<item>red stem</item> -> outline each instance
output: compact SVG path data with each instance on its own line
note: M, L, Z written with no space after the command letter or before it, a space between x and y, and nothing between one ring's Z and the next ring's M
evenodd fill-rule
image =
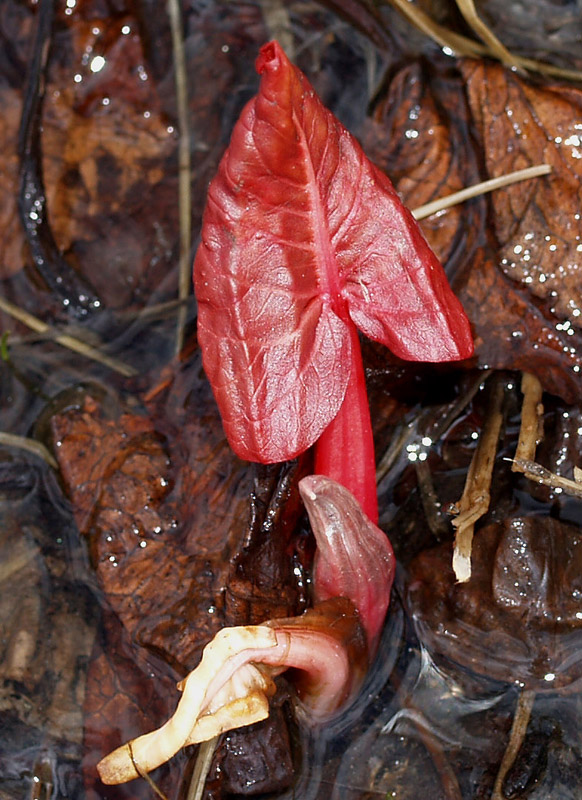
M357 499L363 511L374 524L378 524L378 507L375 472L375 456L371 422L360 343L355 325L349 321L351 341L351 372L345 397L338 413L320 437L315 446L315 473L329 477L346 487Z

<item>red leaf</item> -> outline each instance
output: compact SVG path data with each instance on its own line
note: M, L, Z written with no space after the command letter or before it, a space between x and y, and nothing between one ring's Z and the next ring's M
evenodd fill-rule
M469 325L441 267L409 212L403 207L387 177L369 162L356 141L321 103L304 75L290 63L276 41L262 47L256 66L262 76L259 94L246 105L210 189L194 271L199 310L199 338L204 352L204 366L215 393L230 444L240 457L266 462L291 458L311 446L338 412L347 388L351 352L349 328L352 320L367 335L383 343L401 358L437 361L465 358L473 352Z

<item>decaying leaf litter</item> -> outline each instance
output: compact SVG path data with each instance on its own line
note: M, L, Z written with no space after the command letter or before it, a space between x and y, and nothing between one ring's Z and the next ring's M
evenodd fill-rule
M194 484L207 522L219 532L218 548L234 560L228 591L217 599L240 620L269 615L281 591L264 589L264 576L271 570L272 586L288 585L296 610L306 602L304 576L310 562L310 539L292 534L298 509L285 511L284 542L294 541L295 556L278 553L279 568L273 572L272 517L285 495L276 476L258 476L265 490L260 506L272 505L258 541L244 532L245 523L222 528L223 494L233 491L245 516L252 475L231 461L195 359L184 359L179 390L171 394L172 370L151 405L133 401L160 384L159 368L171 357L174 321L142 322L138 314L146 302L171 300L175 296L176 188L176 121L171 88L169 27L155 32L157 48L146 49L153 36L148 23L121 12L110 26L95 23L95 12L88 3L67 16L62 10L55 23L59 57L51 60L43 116L43 162L53 234L64 255L97 286L105 308L120 308L74 330L99 348L106 340L141 376L125 385L104 369L62 354L10 320L3 382L5 431L41 437L58 419L81 420L92 431L84 443L105 442L105 432L126 433L127 449L112 438L111 450L95 448L99 467L83 490L81 526L97 519L89 552L102 554L101 571L114 553L101 549L113 516L138 524L120 526L121 554L138 552L132 568L139 581L146 549L159 537L191 541L184 549L158 547L166 564L196 562L198 542L168 510L180 507ZM549 470L570 476L577 462L575 406L578 359L576 275L580 170L576 141L580 96L575 84L556 85L508 72L492 63L452 62L420 36L411 55L409 29L387 8L370 25L368 9L358 6L356 24L371 35L367 38L333 16L299 6L288 13L297 56L326 101L358 135L367 153L390 175L410 208L495 174L535 163L552 163L551 176L435 216L423 223L429 240L444 262L477 332L478 366L507 370L505 420L493 474L490 518L515 519L526 495L565 522L577 522L575 500L505 473L515 450L519 414L521 369L534 371L555 398L545 397L544 438L535 459ZM382 456L398 433L404 447L380 485L384 521L405 565L419 549L435 544L416 508L407 517L407 486L414 505L417 466L427 463L440 507L459 502L474 440L486 420L481 391L470 400L474 377L406 367L369 344L364 349L378 452ZM212 175L239 107L254 90L249 78L256 48L271 36L259 9L241 6L228 19L207 8L188 20L186 50L201 79L191 89L195 231L207 180ZM152 664L168 688L181 671L178 643L190 647L184 628L162 612L150 635L117 609L124 626L116 631L113 616L104 628L115 647L94 656L88 684L93 723L84 726L93 749L122 709L132 704L142 729L154 692L166 704L165 693L133 677L112 662ZM17 224L6 224L14 254L3 267L17 274L4 284L4 296L49 323L63 323L46 291L21 268L27 261ZM18 6L3 18L12 24L3 104L18 109L26 69L34 29L34 16ZM218 755L230 766L230 792L240 793L252 764L267 776L275 768L260 756L269 733L257 734L257 745L242 737L222 745ZM354 781L354 797L400 780L414 794L423 757L410 743L408 779L383 767ZM547 748L559 765L577 755L568 713L561 705L560 730L546 734ZM476 790L467 775L462 743L471 740L465 725L459 725L455 742L444 747L466 797ZM481 786L492 786L498 756L490 740L481 747ZM149 133L150 150L120 144L126 122ZM165 460L171 479L168 487L141 485L150 459L163 480ZM82 464L84 429L73 426L60 447L69 444ZM334 31L302 51L306 14L319 31ZM118 70L90 71L96 45L108 60L117 55ZM22 697L40 702L47 685L36 676ZM221 586L220 575L206 562L196 582ZM512 702L499 701L498 730L511 720ZM50 742L37 760L37 764L54 764L58 746ZM277 757L280 786L290 779L291 761ZM455 406L457 414L436 445L439 422ZM91 380L98 390L62 395L62 390ZM376 717L392 712L395 680ZM18 168L14 150L7 147L4 170ZM552 60L551 46L536 44L534 55ZM167 487L170 497L161 510L142 507L153 505ZM186 606L170 584L168 606ZM3 208L15 208L14 178ZM440 731L429 703L419 709ZM5 451L18 467L25 455L12 449ZM212 422L214 441L205 445L209 429L195 419ZM126 583L126 606L140 607ZM18 117L8 113L5 125L13 124L13 146ZM217 797L229 784L210 781ZM349 758L337 767L342 775L350 775ZM428 71L417 58L419 51L432 62ZM551 713L550 701L540 700L542 713ZM213 553L212 535L200 545ZM131 500L126 507L118 501L126 491ZM162 517L168 533L155 532ZM75 574L87 575L82 558ZM42 730L41 720L25 729ZM209 84L220 88L207 98ZM121 413L128 421L116 428Z

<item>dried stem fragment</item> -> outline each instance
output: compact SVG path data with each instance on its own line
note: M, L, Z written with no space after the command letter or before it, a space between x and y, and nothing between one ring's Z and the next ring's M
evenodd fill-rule
M295 53L293 29L288 6L283 0L260 0L260 6L263 17L270 39L276 39L282 47L291 61L295 60Z
M492 31L478 15L473 0L456 0L457 5L465 20L468 24L489 49L490 53L505 65L510 67L515 66L516 58L505 47Z
M438 541L444 539L448 531L448 524L441 510L441 505L438 499L435 489L430 468L426 460L422 461L419 460L415 462L415 466L421 501L427 523L432 533Z
M535 699L535 692L530 690L528 691L522 691L519 695L511 729L509 741L499 768L494 785L491 800L505 800L505 796L502 790L503 782L517 755L522 745L524 740Z
M474 525L488 510L490 501L490 491L493 467L503 418L502 409L504 393L504 388L501 382L497 382L494 387L484 427L469 468L463 494L458 504L459 513L452 523L456 530L453 558L453 568L458 582L467 582L471 576L471 556Z
M521 389L523 396L519 437L515 455L515 460L512 466L512 471L522 471L516 462L531 461L535 459L536 448L543 436L543 422L542 387L540 381L533 375L529 373L522 373Z
M219 736L216 736L211 739L201 743L199 747L194 769L188 791L187 800L202 800L203 793L208 775L219 738Z
M541 164L513 172L475 184L421 206L412 211L413 216L418 220L426 218L434 214L472 198L485 194L516 183L549 174L553 170L549 164Z
M582 497L582 470L574 466L574 481L552 472L534 460L537 445L543 437L542 420L543 411L542 398L542 387L537 377L525 372L522 377L521 389L524 396L522 407L521 423L519 437L515 455L512 465L512 471L522 473L528 479L555 489L559 489L572 496Z
M578 478L580 471L575 467L575 480L571 480L552 472L536 462L532 461L514 459L514 465L516 470L524 474L526 478L535 482L555 489L559 489L572 496L582 498L582 484Z
M466 37L456 33L436 22L418 6L408 0L391 0L392 5L396 7L416 28L443 47L447 47L460 55L476 57L482 57L487 55L488 51L487 47Z

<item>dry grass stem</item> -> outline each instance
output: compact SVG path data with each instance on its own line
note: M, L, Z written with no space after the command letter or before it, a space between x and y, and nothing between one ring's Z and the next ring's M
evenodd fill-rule
M473 0L456 0L458 7L467 23L481 40L488 48L490 53L496 57L502 63L508 66L515 66L515 58L505 47L478 15Z
M139 776L147 782L154 794L163 800L169 800L165 794L157 785L147 772L143 772L137 763L133 755L132 745L129 741L128 746L131 756L131 760L134 767Z
M390 0L391 4L399 10L416 28L455 55L467 57L489 57L497 58L509 66L535 73L539 73L578 82L582 80L582 72L556 66L510 53L478 16L471 13L471 6L474 10L473 0L457 0L457 4L463 14L463 6L473 23L472 27L486 45L459 34L437 23L427 14L409 0Z
M494 387L485 423L469 468L462 497L457 505L459 513L452 523L456 530L453 558L453 569L458 582L467 582L471 576L471 561L472 543L475 523L487 512L490 502L490 491L493 469L503 418L502 409L505 389L500 381Z
M512 471L521 471L515 461L533 461L538 443L543 439L543 422L542 387L540 381L533 375L529 373L522 373L521 389L523 396L519 436L515 454L515 460L512 467Z
M396 428L389 445L379 461L376 472L376 482L379 483L385 478L399 458L405 445L409 443L416 434L409 425L403 425Z
M200 744L187 796L187 800L201 800L218 741L220 737L216 736L211 739L203 742Z
M511 729L509 741L499 768L494 785L491 800L507 800L503 791L503 783L509 770L514 763L517 755L524 741L535 698L535 692L531 691L522 691L519 695Z
M58 465L56 461L45 445L38 441L30 438L4 432L0 432L0 446L10 447L25 450L41 458L50 466L58 471Z
M167 9L169 17L172 37L179 136L178 151L179 179L179 260L178 299L183 302L189 297L191 289L191 172L189 116L186 63L180 6L178 0L168 0ZM187 316L187 306L184 304L179 306L177 323L175 351L177 355L181 352L184 342L184 335Z
M549 174L552 170L551 165L541 164L506 174L471 186L419 207L411 212L418 221L443 210L475 197L510 185L519 182Z
M128 310L118 312L118 317L124 320L139 321L158 320L175 317L178 310L181 306L188 306L190 302L194 299L190 296L184 300L176 299L146 306L138 310Z
M68 334L61 333L25 310L17 306L4 298L0 296L0 309L38 333L50 335L51 339L62 346L101 364L126 377L131 377L139 374L134 368L104 353L92 346Z
M441 47L446 48L458 55L476 57L486 56L488 52L487 47L466 37L456 33L436 22L418 6L408 0L390 0L393 6L397 8L417 29L438 43Z

